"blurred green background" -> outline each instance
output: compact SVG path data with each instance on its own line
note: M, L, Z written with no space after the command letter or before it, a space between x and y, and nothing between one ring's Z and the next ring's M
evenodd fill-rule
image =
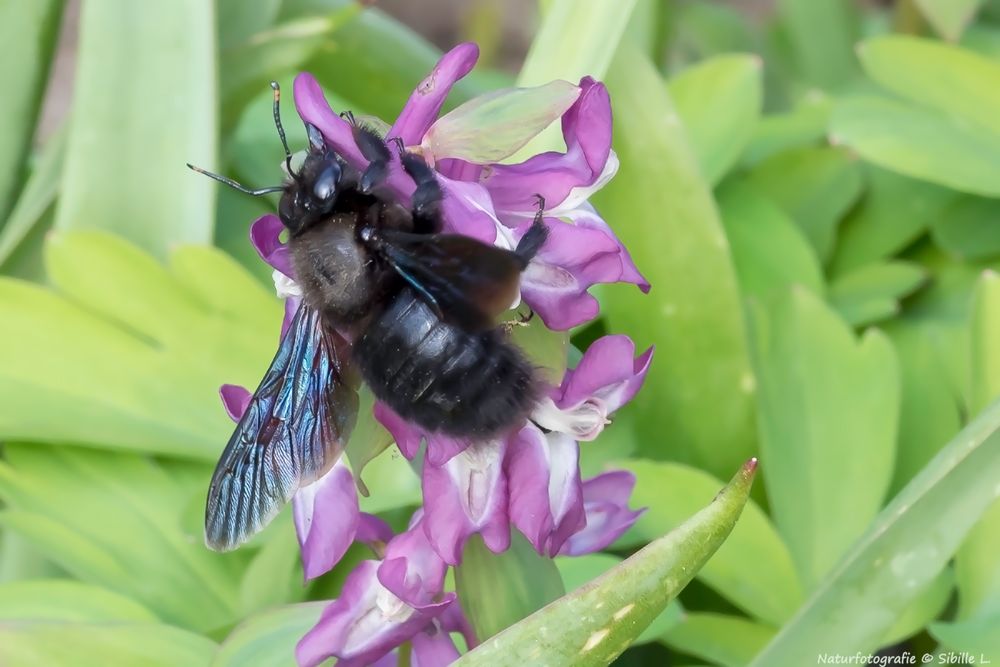
M762 480L734 533L697 578L616 665L806 665L826 655L962 652L1000 662L1000 406L991 403L1000 392L1000 43L1000 0L957 0L716 2L707 0L385 2L372 7L342 0L33 0L0 0L0 64L5 90L0 140L0 665L291 665L292 647L364 552L354 549L337 569L304 587L288 511L247 548L225 556L206 551L200 538L204 496L212 467L232 428L215 394L223 381L254 387L274 350L282 311L266 268L247 243L248 224L275 204L241 196L183 168L190 161L257 186L276 182L282 153L270 120L270 78L290 89L295 72L309 69L327 89L332 106L391 120L445 47L469 38L481 44L481 64L452 92L449 107L493 88L591 74L608 82L621 172L594 200L655 287L646 297L627 285L600 289L603 318L572 335L579 348L605 331L624 332L658 353L644 390L597 442L582 445L585 476L614 465L638 473L633 505L651 509L608 553L557 562L568 591L695 513L749 455L760 455ZM387 453L366 468L363 507L399 525L419 501L419 482L402 459ZM282 109L294 148L305 141L290 98Z

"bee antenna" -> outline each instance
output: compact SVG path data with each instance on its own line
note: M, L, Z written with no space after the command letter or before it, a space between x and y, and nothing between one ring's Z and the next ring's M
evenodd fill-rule
M250 189L234 180L187 163L187 165L191 170L209 177L243 193L253 196L260 196L276 192L280 192L284 190L284 186L274 186L255 189Z
M295 176L291 166L291 161L292 155L287 142L286 135L281 122L280 115L280 85L275 81L271 81L270 85L273 91L273 116L275 125L285 153L285 162L288 173L294 178Z

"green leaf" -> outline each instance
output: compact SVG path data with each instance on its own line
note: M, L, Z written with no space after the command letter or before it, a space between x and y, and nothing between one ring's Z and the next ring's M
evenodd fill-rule
M832 103L828 97L822 93L814 90L803 96L791 111L786 113L763 115L757 125L741 159L744 164L752 165L785 150L815 145L825 139Z
M24 165L32 144L43 96L49 76L49 68L55 49L64 4L63 0L37 0L33 2L5 2L0 5L0 76L4 83L4 112L0 117L0 221L4 220L13 206L24 175Z
M679 624L664 633L663 639L666 644L686 654L695 656L725 667L744 667L770 641L776 632L773 628L739 617L713 613L686 613Z
M622 165L616 178L596 196L596 203L654 287L648 296L628 285L612 285L602 292L604 309L610 329L630 332L641 348L655 342L659 358L670 360L651 373L634 403L641 455L657 458L675 457L715 472L732 468L752 453L752 379L747 354L738 287L726 239L708 187L689 148L666 88L652 64L623 44L609 74L608 83L615 110L616 149ZM669 455L663 448L663 440L653 434L672 433Z
M802 601L802 591L788 550L765 513L752 501L745 507L743 517L726 542L698 574L699 579L737 606L767 624L778 626L790 617ZM709 474L685 465L648 461L621 461L613 466L630 470L636 474L637 482L631 498L631 506L648 507L628 536L648 541L682 524L718 487L720 482Z
M994 403L940 451L910 484L888 504L790 622L784 626L772 643L753 661L754 666L811 664L819 653L847 655L875 650L900 613L929 586L951 557L968 531L996 497L996 481L1000 476L1000 403ZM837 493L838 504L851 496L843 489ZM840 445L851 444L845 437Z
M223 253L210 248L177 248L169 270L124 241L105 234L77 232L49 238L48 262L51 281L73 301L44 288L0 278L0 306L5 314L5 325L0 331L0 399L7 407L0 416L0 437L66 441L215 460L232 427L216 399L219 385L227 381L254 387L274 352L282 310L279 301Z
M780 208L741 179L731 179L722 186L716 195L727 237L732 249L733 257L742 292L746 296L763 298L777 291L784 291L794 285L801 285L821 296L825 289L821 268L815 252L798 226Z
M965 192L987 196L1000 196L1000 133L987 132L962 119L889 99L876 97L846 97L836 104L831 117L831 141L849 147L866 159L889 170Z
M803 289L795 288L766 306L756 303L751 310L754 362L758 385L758 412L762 457L770 463L765 479L775 521L787 545L806 591L817 587L851 542L861 535L881 506L892 476L900 389L898 364L890 342L882 333L871 329L857 341L848 327L820 299Z
M294 652L297 642L317 621L327 602L313 602L286 606L259 613L247 619L233 630L223 642L211 663L212 667L296 667Z
M945 3L938 0L915 0L915 4L937 33L949 41L955 41L959 39L967 26L971 23L984 0L951 0Z
M932 621L941 615L950 603L955 583L954 574L950 568L945 568L939 574L923 591L920 595L903 610L881 641L881 645L891 645L896 644L921 632Z
M779 25L790 46L796 69L807 82L828 89L838 89L850 82L858 70L854 53L854 45L859 35L857 10L850 4L837 0L777 0L777 12Z
M965 621L949 623L933 623L928 630L933 637L951 648L967 652L981 664L988 664L1000 660L1000 635L997 631L1000 626L1000 613L992 616L979 617Z
M829 302L848 323L855 327L865 326L893 316L899 312L901 299L917 290L927 279L927 273L918 265L910 262L893 261L867 265L840 276L830 285Z
M748 182L764 194L768 195L800 226L821 260L826 261L832 254L838 223L862 192L862 178L858 162L844 150L827 147L788 150L758 163L748 174Z
M180 484L159 465L141 456L75 448L7 444L4 453L9 464L0 465L0 493L9 507L2 516L3 525L21 534L46 557L80 579L133 598L166 621L203 632L235 620L238 613L237 585L247 553L218 555L204 548L200 534L192 535L181 529L180 515L193 490L192 483ZM205 467L200 480L207 480L210 470Z
M539 555L527 540L518 531L513 531L510 549L500 554L493 554L478 535L472 537L463 550L462 561L455 569L456 590L462 602L462 607L479 640L485 641L563 595L565 591L558 571L552 559Z
M866 40L858 49L859 56L867 74L879 84L892 92L925 108L935 110L970 125L972 130L984 130L995 137L1000 135L1000 91L994 86L1000 75L1000 63L957 46L945 44L935 40L895 35Z
M574 557L557 557L555 562L567 592L571 593L618 565L624 559L603 552ZM680 622L684 613L679 603L674 599L666 607L633 642L633 646L658 640L662 634Z
M995 199L970 196L964 196L952 202L932 225L932 237L940 248L963 259L983 259L1000 255L1000 203Z
M51 223L51 217L45 216L55 201L59 186L59 177L64 166L67 132L65 124L50 138L40 153L36 165L15 204L10 216L0 230L0 267L7 267L12 256L38 226L46 222Z
M866 165L865 177L868 187L860 204L842 223L834 256L831 263L831 271L835 276L889 257L906 247L924 233L933 221L939 219L943 210L957 196L953 191L909 178L871 165Z
M105 229L121 234L158 256L165 257L170 246L179 242L207 243L212 237L215 183L184 168L185 161L212 168L216 149L215 30L213 3L196 0L148 4L119 0L83 4L80 19L80 42L65 170L55 224L58 229ZM102 155L110 160L108 169L94 166Z
M886 330L900 358L902 386L899 429L894 478L891 486L890 497L894 495L917 474L938 451L940 447L958 432L962 425L961 398L952 385L943 359L936 345L933 328L925 323L909 320L895 320L886 324Z
M0 626L5 621L65 621L70 622L157 621L154 614L134 600L101 587L68 579L35 579L37 580L11 582L0 585Z
M716 185L734 164L751 137L761 113L762 99L762 60L756 55L726 55L709 59L680 73L669 81L669 91L676 104L677 111L687 130L689 139L706 179Z
M68 667L90 667L94 665L114 665L124 667L208 667L217 645L205 637L166 625L147 623L107 623L38 622L0 624L0 663L11 665L57 665Z
M239 587L240 608L246 613L285 603L299 601L304 597L303 576L299 563L300 553L298 543L291 530L285 530L266 541L254 555L242 575ZM197 509L202 510L202 494L197 495ZM200 511L198 519L202 519Z
M757 40L743 13L736 7L707 0L693 0L689 2L672 4L664 13L675 16L670 36L672 50L677 52L684 62L695 62L719 54L751 51L755 48Z
M218 39L220 48L224 50L240 43L247 41L255 34L271 26L275 21L281 9L282 0L258 0L254 5L252 11L247 11L247 4L242 0L216 0L217 9Z
M549 667L606 665L623 652L691 579L725 540L735 524L748 498L757 462L751 459L712 503L669 534L659 538L594 581L546 606L460 658L454 664L459 667L474 665L502 667L536 664L541 655Z
M1000 561L996 558L1000 544L1000 501L995 501L970 533L956 555L956 570L960 603L960 617L964 619L985 615L1000 614ZM1000 275L992 271L985 271L979 279L974 290L971 320L971 387L970 408L979 411L1000 395L1000 355L997 350L996 342L1000 332Z

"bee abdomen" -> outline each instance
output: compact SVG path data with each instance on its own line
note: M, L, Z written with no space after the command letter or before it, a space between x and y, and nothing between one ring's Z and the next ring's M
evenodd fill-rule
M538 387L535 371L520 351L496 330L479 333L471 333L439 319L431 308L407 289L401 292L371 324L355 344L355 357L364 379L376 396L404 418L430 431L457 437L481 439L494 437L523 423L537 399Z

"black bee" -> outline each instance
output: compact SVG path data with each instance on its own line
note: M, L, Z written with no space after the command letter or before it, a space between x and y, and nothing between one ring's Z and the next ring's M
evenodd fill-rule
M384 187L391 159L390 147L377 133L349 117L358 147L370 165L361 173L328 147L317 127L306 124L310 147L300 168L295 172L279 116L279 88L274 82L274 120L284 148L289 179L281 186L251 190L229 179L188 166L253 196L282 191L277 213L288 231L288 245L304 298L272 362L222 454L211 481L206 508L206 544L219 552L234 549L267 524L297 489L321 477L341 453L356 419L358 375L380 399L403 417L430 432L478 440L493 438L524 423L538 395L537 373L494 320L513 303L519 289L520 274L547 239L540 212L513 252L465 236L441 233L441 190L433 171L421 158L398 147L403 168L416 185L410 208L403 205Z

